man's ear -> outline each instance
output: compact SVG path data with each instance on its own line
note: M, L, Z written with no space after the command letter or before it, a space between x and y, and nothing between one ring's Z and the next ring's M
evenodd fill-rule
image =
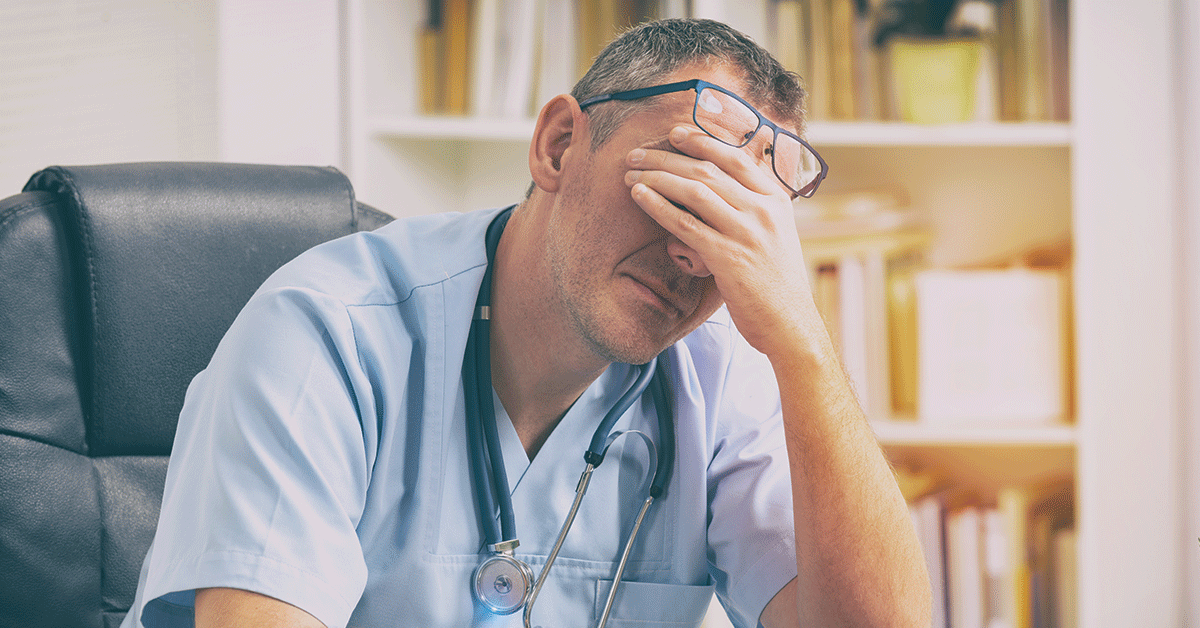
M537 187L549 192L557 192L561 183L564 159L570 150L578 150L584 147L584 142L588 141L586 118L575 99L569 95L563 94L553 98L541 109L535 127L529 153L529 165L533 181Z

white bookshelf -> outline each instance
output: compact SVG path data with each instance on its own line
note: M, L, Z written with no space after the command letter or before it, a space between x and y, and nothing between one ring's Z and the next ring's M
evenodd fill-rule
M1180 383L1176 381L1175 314L1177 310L1172 121L1172 10L1168 3L1072 3L1072 123L916 125L813 122L808 137L832 166L824 192L900 182L934 230L930 261L938 267L991 259L1067 235L1073 244L1074 413L1069 424L1004 428L935 427L877 417L873 427L889 456L945 468L960 483L987 493L1003 485L1064 476L1074 478L1079 545L1079 600L1082 627L1181 626L1182 590L1179 464L1175 441ZM416 48L413 38L421 21L423 4L396 0L345 0L344 14L347 133L345 163L360 199L394 215L477 209L519 201L529 182L525 153L533 121L419 117L416 113ZM764 14L759 3L695 0L692 7L703 16L753 22Z

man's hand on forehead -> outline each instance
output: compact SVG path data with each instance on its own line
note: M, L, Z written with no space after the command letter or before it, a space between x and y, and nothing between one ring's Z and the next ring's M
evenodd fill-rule
M805 273L795 271L804 267L790 197L775 177L769 161L756 160L745 148L732 147L687 124L672 128L668 136L672 151L641 147L627 153L625 181L635 202L652 218L685 245L695 251L711 274L740 332L759 350L766 354L797 327L795 302L802 299L808 289Z
M712 137L700 129L690 125L681 125L674 127L667 137L647 144L630 152L626 163L633 171L666 173L704 184L730 202L729 194L736 193L739 187L765 196L784 191L773 174L769 153L758 139L741 148L730 146ZM678 198L670 197L674 200L687 203ZM668 189L658 189L661 194Z

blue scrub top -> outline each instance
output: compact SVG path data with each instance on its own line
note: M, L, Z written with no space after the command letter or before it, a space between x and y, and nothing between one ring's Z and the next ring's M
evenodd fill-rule
M374 232L356 234L313 248L275 273L251 299L189 389L178 425L156 537L144 563L134 605L122 626L190 626L194 589L219 586L253 590L303 608L328 626L521 626L521 614L495 617L478 610L470 592L472 572L483 558L482 534L469 472L461 369L470 319L486 263L483 233L498 209L467 214L440 214L396 221ZM608 625L696 626L702 619L714 588L736 626L754 626L765 604L796 574L790 484L776 381L768 362L741 338L723 309L667 352L677 431L676 466L666 496L653 504L635 544ZM593 477L577 518L534 608L533 625L594 627L607 596L617 561L652 474L649 453L639 438L619 439ZM498 398L494 401L522 557L539 574L573 500L585 450L597 423L633 381L633 368L614 364L574 404L531 462ZM616 429L638 429L659 440L654 405L647 394L617 422Z

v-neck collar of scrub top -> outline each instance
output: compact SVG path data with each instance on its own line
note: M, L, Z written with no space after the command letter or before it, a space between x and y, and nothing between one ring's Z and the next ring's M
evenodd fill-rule
M533 508L547 508L546 500L555 500L549 510L558 511L568 508L574 497L574 488L585 466L584 455L598 423L636 378L637 372L628 364L612 364L569 408L532 460L527 455L509 415L494 390L495 418L515 513L529 512ZM518 552L547 553L558 533L561 522L540 518L538 522L524 520L518 515L516 525L517 536L522 544ZM614 442L608 458L610 466L629 465L648 465L650 458L640 440L622 438ZM632 502L640 502L639 496L644 498L642 487L630 487L620 495ZM616 422L614 430L630 429L631 415L636 413L631 409ZM626 471L621 477L649 477ZM646 467L645 474L652 474L653 470Z

